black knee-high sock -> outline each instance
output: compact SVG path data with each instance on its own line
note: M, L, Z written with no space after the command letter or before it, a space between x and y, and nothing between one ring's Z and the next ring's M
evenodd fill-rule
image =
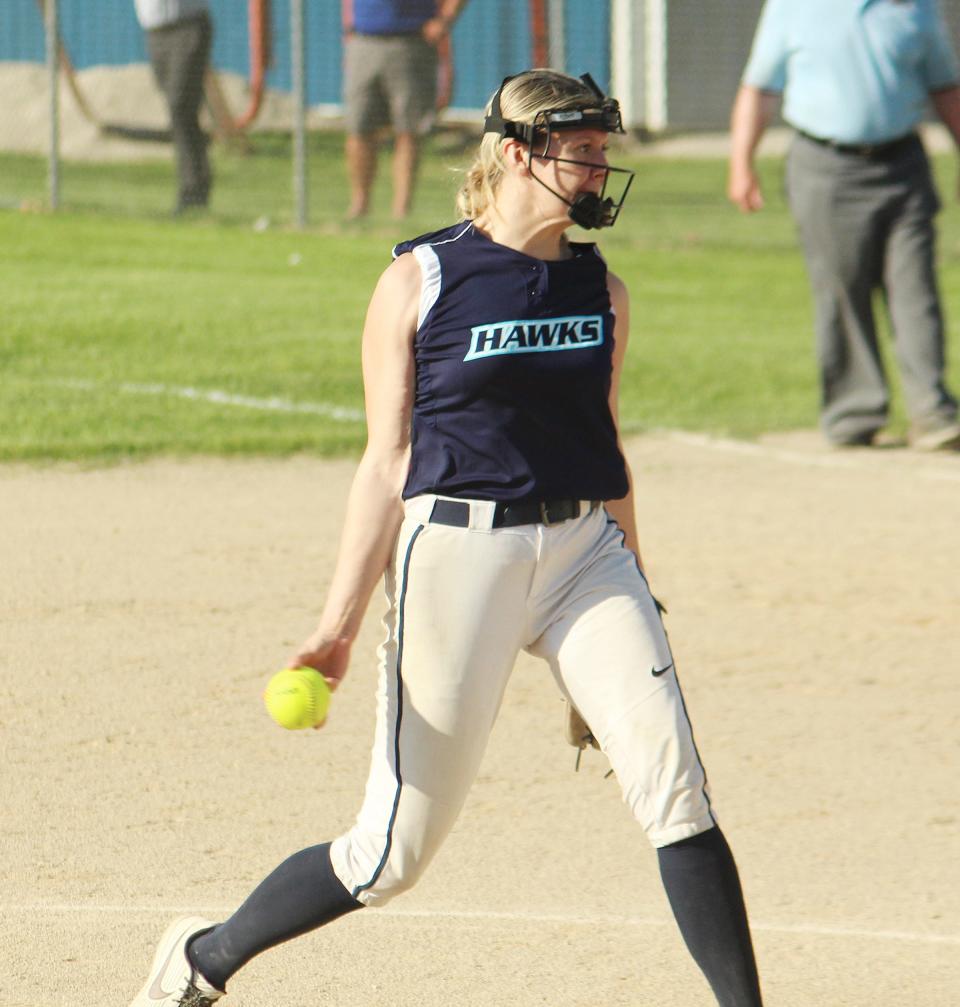
M328 843L303 850L287 859L264 880L228 920L193 941L187 950L191 962L210 983L222 990L228 979L248 961L262 951L321 926L362 906L344 887L334 873L330 861Z
M738 873L729 846L719 828L714 828L658 850L659 867L666 892L686 945L708 981L721 1007L762 1007L757 971Z

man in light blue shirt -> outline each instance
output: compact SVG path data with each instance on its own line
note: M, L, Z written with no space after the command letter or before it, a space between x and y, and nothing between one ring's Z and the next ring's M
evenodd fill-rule
M797 131L787 159L787 195L799 229L814 295L822 406L821 423L828 440L840 446L870 446L888 419L890 396L878 346L872 303L875 290L885 293L911 426L910 443L918 449L960 450L957 402L945 385L944 327L935 274L933 217L940 207L926 155L916 131L930 102L960 146L960 68L935 0L766 0L732 114L728 197L746 213L762 208L763 196L754 167L754 150L783 96L783 118Z

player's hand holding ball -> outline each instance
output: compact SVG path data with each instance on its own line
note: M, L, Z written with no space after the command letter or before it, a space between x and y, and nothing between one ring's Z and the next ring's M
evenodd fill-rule
M302 645L290 661L288 668L308 667L318 670L334 691L347 672L352 644L352 640L345 636L329 632L319 627Z
M331 694L347 671L352 641L346 637L328 633L319 629L306 641L291 661L289 667L279 672L270 680L264 694L264 701L271 716L279 725L291 730L322 727L328 713Z
M313 668L304 666L281 670L272 677L264 693L264 702L271 717L282 727L293 730L322 726L329 711L331 690L323 676Z

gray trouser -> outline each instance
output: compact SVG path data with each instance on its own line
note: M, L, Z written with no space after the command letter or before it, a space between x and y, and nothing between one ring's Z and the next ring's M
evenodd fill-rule
M203 96L204 75L208 64L212 37L211 21L205 13L147 32L147 41L153 71L169 107L178 178L178 206L204 205L207 201L211 184L211 175L207 153L207 139L199 124L199 112Z
M935 273L935 236L933 219L940 206L921 141L897 147L894 153L875 157L840 152L797 135L787 157L787 188L790 205L799 229L814 298L817 351L821 374L821 422L828 439L843 442L880 429L888 419L889 393L879 348L873 308L873 293L880 289L886 300L907 409L914 425L921 429L937 428L955 419L958 405L945 386L944 326Z

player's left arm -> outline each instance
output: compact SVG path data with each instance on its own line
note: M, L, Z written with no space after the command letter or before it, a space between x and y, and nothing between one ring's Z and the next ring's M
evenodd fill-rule
M625 455L619 433L619 385L628 342L629 326L629 296L625 285L621 279L608 271L607 283L614 315L614 344L609 407L618 435L618 443L621 453ZM634 552L641 570L643 566L639 545L634 505L633 482L629 464L625 461L628 484L627 494L619 500L606 501L605 505L608 512L617 522L624 533L626 546Z

